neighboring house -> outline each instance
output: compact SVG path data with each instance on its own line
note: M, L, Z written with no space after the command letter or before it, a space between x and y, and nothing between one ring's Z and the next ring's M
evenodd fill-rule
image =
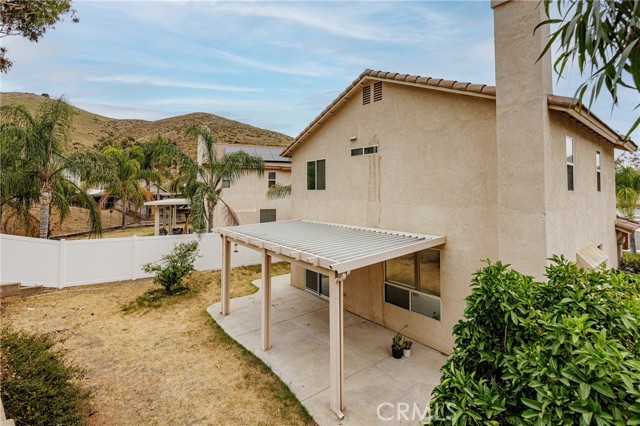
M537 1L494 1L496 87L442 79L366 70L350 85L281 153L292 160L292 218L349 225L341 231L307 222L299 222L220 229L229 253L229 244L237 242L292 261L292 284L330 298L331 408L341 417L343 384L342 308L395 331L406 327L402 334L448 354L455 344L452 329L462 316L474 271L483 266L482 259L498 260L542 280L549 257L557 253L575 261L579 251L586 249L608 258L609 266L617 266L616 215L614 149L634 151L637 147L572 99L552 94L552 69L549 55L537 60L549 37L547 26L533 31L545 14ZM269 349L268 303L263 304L263 349ZM222 314L229 313L228 273L223 272ZM429 240L435 245L420 252L410 247L429 247ZM296 239L287 234L287 227L298 234ZM397 234L363 228L402 231ZM382 250L371 251L376 243Z
M236 213L241 224L260 223L290 219L291 205L291 198L269 199L265 196L269 188L274 184L287 185L291 184L291 159L279 156L283 147L267 146L260 146L233 144L215 144L216 155L220 158L226 154L238 151L243 151L249 154L260 156L265 162L265 173L261 176L254 172L233 181L223 180L222 198ZM225 220L223 209L217 208L214 219L216 226L224 226Z

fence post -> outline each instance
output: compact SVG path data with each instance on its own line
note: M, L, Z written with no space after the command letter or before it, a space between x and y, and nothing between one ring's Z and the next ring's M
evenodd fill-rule
M137 235L134 235L132 239L132 253L131 260L132 258L131 271L131 278L132 280L136 280L136 275L138 264L138 239Z
M59 242L59 266L58 285L59 290L64 287L66 279L66 240L62 238Z

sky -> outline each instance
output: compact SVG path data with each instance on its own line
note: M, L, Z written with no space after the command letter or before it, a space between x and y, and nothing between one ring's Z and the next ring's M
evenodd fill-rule
M3 92L16 91L48 94L52 97L66 96L72 105L109 117L153 120L194 112L206 112L295 136L311 122L328 104L366 68L495 85L493 42L493 16L489 1L366 1L283 1L279 2L165 1L109 1L75 0L73 4L80 22L75 24L69 19L48 31L37 44L18 37L6 37L0 40L14 64L9 73L0 75L0 88ZM639 93L628 90L621 94L620 107L612 111L610 99L605 96L591 109L616 130L626 133L639 113L634 107L640 102ZM579 74L572 72L569 77L556 83L553 93L572 96L581 81ZM632 135L636 141L640 140L639 130Z

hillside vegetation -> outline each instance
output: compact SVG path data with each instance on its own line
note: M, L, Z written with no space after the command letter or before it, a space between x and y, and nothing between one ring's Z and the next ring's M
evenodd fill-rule
M195 140L184 135L185 129L191 125L200 125L208 128L217 142L224 143L285 146L290 143L291 137L280 133L255 127L211 114L199 112L153 121L130 119L114 119L96 114L74 107L74 117L72 137L72 148L101 146L112 141L118 143L123 140L144 142L149 141L159 135L176 142L179 147L190 155L195 155ZM46 97L31 93L6 92L0 94L0 105L21 104L34 113Z

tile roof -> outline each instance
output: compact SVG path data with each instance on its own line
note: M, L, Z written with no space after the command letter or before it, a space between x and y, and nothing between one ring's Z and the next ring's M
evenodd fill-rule
M279 163L291 163L291 159L280 156L280 153L283 147L277 146L257 146L247 145L234 144L230 145L223 145L224 154L242 151L248 154L257 156L261 158L266 162Z
M386 81L443 91L493 99L496 97L496 86L436 78L366 69L323 110L282 152L282 156L290 156L294 147L300 143L316 126L321 124L327 115L333 112L341 102L349 99L349 95L355 91L363 81L368 80ZM555 95L548 95L548 102L551 109L556 109L570 114L575 119L603 138L623 149L634 151L638 147L633 141L626 139L611 128L603 121L585 107L576 108L577 104L574 99ZM569 110L579 113L569 113Z

